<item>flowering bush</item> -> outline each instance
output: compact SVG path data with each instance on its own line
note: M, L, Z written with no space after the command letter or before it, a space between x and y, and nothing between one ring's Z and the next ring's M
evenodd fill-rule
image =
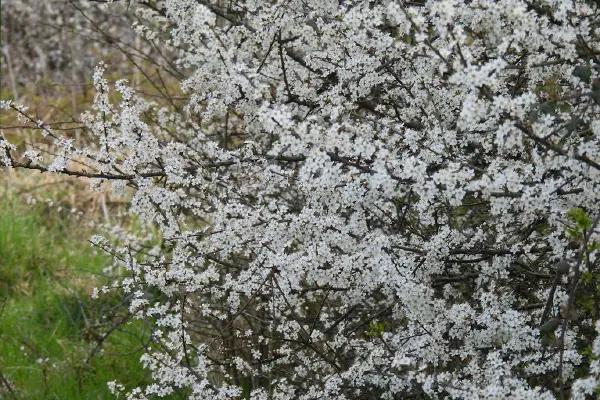
M131 211L158 230L151 239L123 233L119 246L97 236L92 242L110 252L130 275L114 285L132 294L131 312L153 324L153 336L141 364L152 371L153 384L128 391L128 399L146 399L181 392L191 399L403 399L407 398L508 399L592 398L599 385L597 324L600 319L600 231L600 7L596 1L520 0L426 1L238 0L138 1L139 34L152 40L170 34L162 43L172 54L187 100L184 107L143 97L122 80L110 85L99 66L93 78L97 93L93 108L81 118L98 146L82 148L29 115L24 107L5 100L3 106L36 125L59 150L51 157L2 142L4 165L81 176L111 183L114 190L132 189Z

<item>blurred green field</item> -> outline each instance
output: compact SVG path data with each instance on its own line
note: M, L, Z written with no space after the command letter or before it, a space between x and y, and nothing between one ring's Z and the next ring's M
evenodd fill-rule
M138 361L150 332L138 321L130 322L123 293L114 293L91 300L92 289L108 282L102 271L111 263L109 257L95 250L86 240L98 230L88 224L118 224L124 220L127 227L134 223L125 206L128 198L90 191L88 182L57 175L33 173L0 168L0 400L9 399L112 399L105 382L115 380L130 388L149 383L149 377ZM52 19L68 2L29 2L39 12L33 13L15 3L2 2L0 40L7 49L2 55L0 79L0 98L14 100L28 107L30 113L83 146L90 140L82 126L79 114L89 108L94 95L92 83L93 66L102 59L108 67L106 76L110 81L127 77L131 85L158 101L164 97L164 91L182 101L178 80L167 74L158 74L156 59L139 57L134 60L104 42L106 33L96 31L97 27L73 9L59 21ZM17 153L33 146L43 154L54 152L53 141L43 139L37 126L18 119L14 113L2 111L0 115L0 134L19 147ZM119 18L111 11L103 21L117 30L119 41L125 40L133 22L125 13ZM58 65L45 56L58 51L64 62ZM43 26L52 21L52 32L47 32ZM91 57L94 61L90 64L84 57ZM145 47L137 55L147 54ZM119 97L113 91L111 99Z
M149 336L138 322L122 322L128 319L122 297L117 293L92 301L90 295L93 287L103 282L102 272L109 262L107 256L95 250L87 241L91 229L68 209L52 207L42 202L30 205L20 198L5 193L0 195L0 399L112 399L105 382L117 379L128 387L136 386L147 382L147 374L138 363L141 353L143 338Z

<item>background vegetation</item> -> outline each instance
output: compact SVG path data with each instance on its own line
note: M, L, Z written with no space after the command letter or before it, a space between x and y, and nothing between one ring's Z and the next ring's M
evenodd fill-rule
M2 179L4 186L0 196L0 374L0 398L15 399L101 399L110 398L106 383L118 376L121 381L135 386L147 380L147 374L140 367L138 361L143 344L144 328L139 322L130 321L120 295L110 295L91 300L92 289L103 282L106 268L110 266L109 258L90 246L85 240L91 233L92 226L102 225L102 198L97 194L89 192L84 184L68 181L58 182L36 175L22 175L18 177L4 175ZM83 211L76 206L84 206Z
M0 173L0 399L111 399L106 382L116 379L128 386L134 387L149 382L148 373L140 367L139 360L148 332L140 322L131 320L125 305L127 299L117 292L92 300L92 289L106 282L107 275L120 272L111 269L110 257L90 245L86 239L119 217L126 224L128 217L120 213L124 200L90 190L89 181L47 176L38 172L10 172L3 169ZM1 3L1 45L0 98L20 101L29 105L33 114L51 123L53 128L65 132L78 141L86 140L78 129L80 113L88 107L92 99L91 80L94 65L104 59L115 76L128 77L132 82L152 89L139 70L128 76L124 71L131 71L130 61L136 59L140 68L144 65L135 49L131 27L131 13L109 13L87 1L52 0L43 2L8 0ZM9 137L22 146L40 139L39 132L6 113L0 113L0 135ZM118 46L129 46L127 56Z

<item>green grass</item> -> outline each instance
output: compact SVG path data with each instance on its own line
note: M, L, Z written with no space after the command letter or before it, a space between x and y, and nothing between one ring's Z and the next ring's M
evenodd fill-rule
M89 295L91 288L102 283L97 277L109 262L108 258L91 247L86 240L90 233L81 221L77 221L67 212L60 214L54 209L42 205L28 206L10 196L0 196L0 399L112 399L105 382L116 379L130 388L148 382L148 374L139 365L141 337L147 336L139 322L119 323L128 316L119 293L92 301ZM11 389L7 389L6 381L10 382ZM103 341L98 340L110 332Z

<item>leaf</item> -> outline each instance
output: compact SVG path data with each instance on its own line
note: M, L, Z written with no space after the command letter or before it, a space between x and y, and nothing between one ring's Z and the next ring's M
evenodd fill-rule
M573 71L573 76L575 76L579 78L583 81L589 84L591 81L591 68L588 66L576 66Z
M537 86L536 90L537 90L538 94L542 93L546 95L548 99L552 101L556 101L559 97L562 90L562 88L558 81L556 77L550 78L546 80L541 84Z
M577 230L580 232L584 232L591 229L593 223L591 218L586 212L586 211L581 208L573 208L567 213L567 217L576 224Z
M588 253L594 252L595 251L600 250L600 242L596 241L593 241L592 243L588 245Z
M544 114L556 114L557 103L554 101L546 101L540 105L540 111Z
M593 83L592 85L592 89L591 96L594 101L599 105L600 105L600 78L596 78Z
M558 274L560 275L567 274L570 270L571 266L568 261L564 260L562 260L555 264L555 268Z
M384 323L380 322L372 321L369 325L369 329L365 332L367 336L372 337L380 337L385 330L385 326Z
M581 279L583 283L587 284L591 282L593 278L593 274L592 273L588 271L584 271L581 275Z
M560 323L560 319L558 318L552 318L539 327L540 332L545 333L551 333L555 331L559 327Z

